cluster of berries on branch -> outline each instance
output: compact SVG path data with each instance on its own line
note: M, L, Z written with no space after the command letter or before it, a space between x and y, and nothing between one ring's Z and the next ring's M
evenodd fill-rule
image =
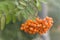
M22 30L27 33L32 34L36 34L36 33L40 34L44 34L45 33L52 27L53 23L53 19L51 17L47 17L43 19L37 18L33 21L34 20L28 20L23 24L21 25L20 30Z

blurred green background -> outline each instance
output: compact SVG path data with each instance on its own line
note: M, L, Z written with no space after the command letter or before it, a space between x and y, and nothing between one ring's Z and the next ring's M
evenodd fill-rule
M48 8L48 16L52 17L54 21L53 27L50 29L50 36L51 40L60 40L60 0L0 0L0 40L32 40L30 39L35 38L36 35L29 35L25 33L20 30L19 31L20 26L25 20L30 19L34 20L37 16L38 17L37 13L38 15L38 11L41 11L42 7L41 9L41 6L40 2L42 1L47 2Z
M60 0L48 0L49 14L48 12L49 16L52 16L54 20L54 24L50 32L50 34L51 40L60 40L60 7L59 3L60 5Z

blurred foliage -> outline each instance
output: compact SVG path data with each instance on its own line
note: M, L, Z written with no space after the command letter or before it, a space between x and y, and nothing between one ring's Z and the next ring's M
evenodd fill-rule
M37 17L38 10L41 10L41 6L40 1L47 1L45 0L0 0L0 28L1 32L0 37L2 37L2 39L0 40L4 39L2 40L32 40L30 39L35 38L33 37L37 35L29 35L19 30L20 26L25 20L29 19L33 19L33 21L35 17ZM47 0L49 9L48 15L52 17L53 17L54 21L54 28L58 26L59 24L60 26L60 0Z
M54 21L54 27L58 27L56 26L60 25L60 0L46 0L48 1L49 13L48 11L49 16L53 17Z
M0 37L2 37L2 39L1 40L30 40L35 37L34 36L36 36L36 35L29 35L29 34L27 34L21 31L21 30L19 30L20 26L25 20L30 19L34 20L37 17L38 10L41 10L41 5L40 3L42 0L0 0L0 33L1 34ZM44 1L44 0L43 0Z
M18 19L20 21L22 17L24 17L24 19L32 19L32 18L35 18L37 16L38 9L37 10L38 6L36 6L36 0L35 1L31 0L31 1L28 1L28 0L15 0L15 1L7 1L7 0L3 0L0 2L0 19L5 21L5 22L1 21L1 30L3 30L4 26L2 26L2 25L9 24L10 22L16 23ZM2 17L3 16L3 17ZM34 17L35 16L35 17ZM6 23L5 23L6 22Z

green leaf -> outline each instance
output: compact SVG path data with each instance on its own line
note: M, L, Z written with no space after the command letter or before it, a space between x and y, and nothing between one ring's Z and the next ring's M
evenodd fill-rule
M29 8L28 6L27 10L27 12L28 10L31 15L33 10L30 6ZM31 11L31 9L32 9L32 10Z
M22 15L21 16L21 11L18 11L16 14L18 21L21 21Z
M39 0L36 0L37 4L36 2L36 5L39 11L40 9L41 11L41 5Z
M1 19L1 30L3 30L5 26L5 16L2 16Z
M16 16L14 14L12 17L13 23L17 22L16 21Z
M1 2L0 7L1 12L4 12L5 14L9 12L7 3L5 2Z
M12 16L10 15L6 15L6 24L10 23Z
M24 7L20 5L18 6L17 7L17 8L22 9L24 9Z
M23 17L26 19L28 19L28 15L25 11L24 9L22 12Z
M9 10L11 10L15 9L15 7L14 3L10 2L8 2L8 6Z
M0 10L0 18L2 16L2 12Z
M25 2L21 1L19 1L20 4L24 6L27 6Z

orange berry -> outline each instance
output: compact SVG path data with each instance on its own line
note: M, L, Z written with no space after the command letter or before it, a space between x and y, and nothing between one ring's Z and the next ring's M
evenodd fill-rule
M33 31L33 30L32 26L31 28L28 29L32 31Z
M28 28L28 26L25 26L25 28Z
M38 18L36 18L36 21L41 20Z
M34 29L34 32L37 32L37 29Z
M29 30L29 34L32 34L31 30L30 32Z
M38 24L37 27L41 27L42 25L43 24Z
M19 29L24 30L24 28L22 27Z
M25 29L24 31L27 32L29 31Z
M30 23L26 24L28 25L32 24Z
M44 31L45 31L49 30L45 28Z
M41 35L44 33L40 32L38 33Z
M45 24L44 26L43 24L43 28L46 28Z
M32 34L35 34L35 32L32 32Z
M20 25L23 26L24 26L24 24Z

